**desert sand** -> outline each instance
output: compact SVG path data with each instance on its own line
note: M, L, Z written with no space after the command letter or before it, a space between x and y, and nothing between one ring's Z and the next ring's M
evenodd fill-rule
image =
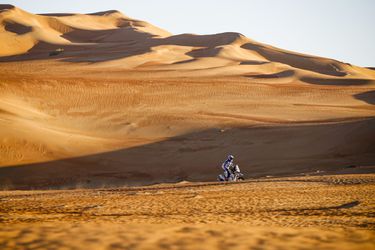
M373 206L375 151L375 71L335 60L288 51L258 42L234 32L206 35L184 34L175 35L144 21L134 19L114 10L85 14L62 13L32 14L14 6L0 4L0 178L1 232L2 246L11 249L40 244L39 248L48 247L78 246L91 243L100 248L124 248L118 241L128 239L129 248L152 248L157 243L160 248L183 249L188 244L192 250L205 243L219 249L222 241L240 248L250 246L264 248L270 237L275 239L266 248L283 249L283 241L296 242L295 248L372 249ZM249 182L231 185L215 184L222 162L229 153L233 154ZM318 178L361 180L348 185L339 181L331 186ZM221 204L223 195L235 198L239 191L239 202ZM31 189L79 189L74 191L11 191ZM131 187L155 184L149 191L132 191ZM185 232L190 236L183 245L176 245ZM69 240L71 233L83 236L75 241ZM164 190L162 183L177 183ZM238 215L221 210L244 211ZM121 214L117 216L99 216L96 212L103 214ZM243 232L231 232L240 226ZM164 239L167 234L175 235L170 239ZM356 204L352 207L341 206L349 203ZM204 211L194 216L196 209ZM120 191L109 191L118 186ZM255 181L270 179L281 181ZM190 198L193 194L201 199Z
M224 185L216 183L184 183L132 188L46 191L16 191L0 192L0 214L2 219L0 231L0 246L4 249L347 249L370 250L375 248L374 218L375 204L374 194L375 180L374 175L340 175L338 176L324 176L262 179Z

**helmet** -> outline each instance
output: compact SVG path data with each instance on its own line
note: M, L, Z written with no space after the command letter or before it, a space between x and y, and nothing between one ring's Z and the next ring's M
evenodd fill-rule
M232 155L228 155L228 159L231 160L235 159L234 158L234 156Z

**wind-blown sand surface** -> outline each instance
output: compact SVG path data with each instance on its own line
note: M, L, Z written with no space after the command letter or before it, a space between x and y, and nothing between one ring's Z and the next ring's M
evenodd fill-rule
M26 191L0 192L0 212L2 223L0 230L0 245L2 249L79 249L83 248L96 249L362 249L375 249L374 219L375 203L374 195L375 187L375 175L341 175L339 176L327 176L263 179L226 185L215 183L186 183L133 188L56 191Z
M231 32L211 35L173 34L146 22L133 19L115 10L86 14L32 14L10 5L0 4L0 189L5 190L88 188L93 190L55 191L4 191L0 193L1 222L0 247L9 249L30 247L49 248L93 246L97 248L148 248L183 249L188 245L192 250L204 246L215 248L265 248L285 249L296 248L373 249L373 185L375 158L375 71L335 60L287 51L257 42L238 33ZM228 153L234 154L247 179L252 178L251 182L232 185L201 185L215 180ZM158 184L162 185L149 188L130 189L123 186ZM294 179L257 179L267 177L299 176ZM164 188L162 183L188 181ZM123 187L119 190L97 189ZM328 175L322 178L310 175Z

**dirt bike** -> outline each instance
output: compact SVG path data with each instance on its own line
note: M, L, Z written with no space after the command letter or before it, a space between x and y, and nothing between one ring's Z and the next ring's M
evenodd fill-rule
M239 172L235 172L232 176L233 176L232 179L232 181L241 181L245 180L244 177L243 173Z
M239 168L237 164L235 167L235 171L231 173L229 177L227 179L224 174L220 174L217 179L219 180L217 181L229 181L233 182L242 181L244 180L244 176L243 173L241 173Z

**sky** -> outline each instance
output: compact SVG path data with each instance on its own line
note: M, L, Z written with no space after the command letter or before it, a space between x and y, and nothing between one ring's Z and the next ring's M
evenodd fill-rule
M113 9L118 10L130 17L146 21L164 29L174 34L188 33L201 34L210 34L224 32L239 32L254 40L285 49L303 53L331 58L361 66L370 66L375 67L375 0L184 0L65 0L61 1L51 0L10 0L6 2L33 13L60 13L64 12L83 13L89 13Z

